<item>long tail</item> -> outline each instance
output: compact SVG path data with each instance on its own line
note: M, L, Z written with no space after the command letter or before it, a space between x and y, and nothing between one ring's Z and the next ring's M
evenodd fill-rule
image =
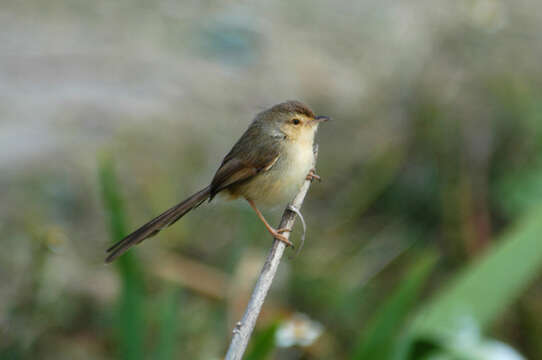
M144 225L112 246L107 251L109 254L105 260L106 264L111 262L121 255L131 247L138 244L148 238L152 237L178 220L191 210L198 206L210 197L210 187L208 186L188 198L175 206L169 209Z

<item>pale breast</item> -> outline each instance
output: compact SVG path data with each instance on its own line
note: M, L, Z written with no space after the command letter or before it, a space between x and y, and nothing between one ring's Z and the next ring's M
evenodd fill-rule
M284 148L275 164L268 171L258 175L243 186L242 195L255 201L257 204L271 207L279 205L285 205L295 196L313 165L314 158L312 142L308 142L289 143Z

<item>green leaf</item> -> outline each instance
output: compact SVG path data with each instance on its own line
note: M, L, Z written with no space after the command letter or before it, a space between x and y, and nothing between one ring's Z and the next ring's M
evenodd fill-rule
M252 341L252 345L244 360L260 360L264 359L268 357L275 347L275 337L279 324L280 323L275 323L258 333L254 336Z
M151 358L158 360L176 359L175 354L176 342L180 323L178 317L179 302L181 293L180 288L175 288L168 291L163 301L163 303L160 309L161 313L159 338L155 355Z
M408 333L405 348L401 351L411 352L414 343L421 343L438 347L451 341L466 327L473 325L483 330L488 328L492 323L521 293L539 273L542 267L542 251L540 251L540 235L542 231L542 209L533 212L520 222L477 262L468 267L452 282L448 288L426 306L417 316L413 322Z
M364 333L360 338L356 349L351 359L359 360L366 359L385 359L389 358L392 348L391 343L415 302L418 297L423 285L430 274L436 263L437 257L434 253L429 253L415 263L403 278L401 285L379 309L369 322Z
M525 213L534 208L536 209L539 204L539 199L542 198L542 162L532 164L528 169L513 171L499 182L496 187L497 193L495 197L499 203L501 208L508 216L512 216Z
M122 281L122 289L118 306L117 328L119 339L118 358L128 360L136 360L143 359L143 286L141 274L137 263L133 257L133 253L128 253L117 259L116 264ZM99 181L112 242L120 241L127 233L126 229L125 214L118 184L116 179L113 160L110 156L105 155L100 159L99 170Z

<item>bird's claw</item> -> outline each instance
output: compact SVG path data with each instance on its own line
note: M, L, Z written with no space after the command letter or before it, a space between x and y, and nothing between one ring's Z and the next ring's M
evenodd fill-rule
M320 176L316 174L315 169L311 169L307 175L306 178L306 180L311 180L309 181L318 180L320 182L321 182L321 178Z
M283 232L290 231L292 230L286 229L280 229L278 230L274 230L274 232L272 232L272 236L276 239L283 242L288 246L295 248L293 243L287 238L284 236L280 234Z

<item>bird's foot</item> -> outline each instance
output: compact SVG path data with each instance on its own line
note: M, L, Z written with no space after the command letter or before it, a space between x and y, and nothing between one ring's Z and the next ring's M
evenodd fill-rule
M274 229L270 230L271 235L276 239L285 243L286 245L291 247L294 248L294 244L287 238L285 236L281 235L281 233L289 231L291 231L290 229L282 228L277 230Z
M306 178L306 180L308 180L312 181L316 179L317 180L320 182L321 182L321 178L320 176L316 174L315 169L311 169L307 175Z

